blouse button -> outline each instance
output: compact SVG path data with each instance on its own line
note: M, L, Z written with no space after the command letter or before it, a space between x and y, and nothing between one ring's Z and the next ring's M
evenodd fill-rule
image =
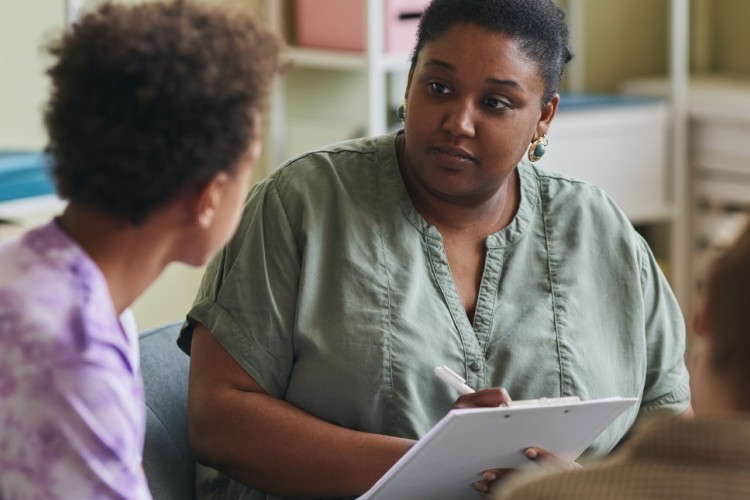
M478 361L473 361L470 365L470 369L475 372L477 372L482 368L482 364Z

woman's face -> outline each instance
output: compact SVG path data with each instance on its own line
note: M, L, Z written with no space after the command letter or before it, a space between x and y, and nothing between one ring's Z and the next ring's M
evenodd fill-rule
M445 200L464 204L485 201L497 192L525 153L533 140L546 132L556 110L558 97L554 97L550 103L542 106L544 83L537 64L524 54L513 39L472 24L456 24L440 37L424 46L409 76L405 120L406 154L404 159L407 178L432 194Z

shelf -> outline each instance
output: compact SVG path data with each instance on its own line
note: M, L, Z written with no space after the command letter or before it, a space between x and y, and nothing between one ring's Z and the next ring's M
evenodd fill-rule
M306 68L349 71L359 71L368 69L368 59L366 53L353 52L324 49L302 48L297 47L287 50L287 56L293 68ZM384 54L373 63L377 66L376 70L387 72L395 72L406 71L410 68L409 54Z
M731 75L711 74L709 75L693 75L689 78L688 85L687 111L691 119L719 120L724 121L730 120L747 122L750 115L750 78ZM623 89L627 94L669 97L669 82L663 78L638 78L625 82Z
M359 86L364 87L366 94L352 98L351 94L344 92L337 101L323 108L335 111L325 114L325 119L330 124L317 127L314 134L309 133L310 127L302 127L309 132L299 133L290 130L290 124L303 122L311 116L322 122L321 113L308 108L305 104L288 107L287 103L293 92L307 92L307 88L294 88L282 80L275 86L270 105L271 125L269 156L270 163L275 166L288 159L293 151L290 146L298 136L306 140L313 134L323 144L345 139L351 134L332 134L328 136L326 132L338 128L330 125L339 116L348 114L347 119L356 121L338 127L345 130L358 130L357 134L375 136L388 132L389 120L398 104L388 99L402 94L410 64L410 55L404 45L403 52L391 53L384 50L386 45L384 25L385 5L384 0L365 0L364 25L366 36L365 49L360 51L306 47L290 45L284 55L293 70L317 70L316 74L310 75L310 80L317 82L328 78L333 82L349 80ZM295 11L287 8L291 1L265 0L270 23L282 34L292 25L287 17ZM347 112L355 108L363 110L355 116ZM317 99L314 104L319 106L322 99ZM336 109L347 110L337 114ZM302 73L290 77L300 77Z

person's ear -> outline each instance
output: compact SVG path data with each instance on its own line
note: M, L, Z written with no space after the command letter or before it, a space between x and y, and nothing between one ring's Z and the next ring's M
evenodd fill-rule
M537 123L535 138L545 136L548 132L551 124L555 116L558 106L561 97L557 93L552 96L549 102L542 106L540 117Z
M708 301L704 298L700 298L696 306L696 311L693 317L693 330L695 335L700 338L706 338L710 336L709 321L709 313L707 305Z
M193 219L198 225L204 229L208 228L212 225L222 199L223 194L231 179L229 175L225 172L219 172L199 191L195 199L194 207L193 211L194 215Z

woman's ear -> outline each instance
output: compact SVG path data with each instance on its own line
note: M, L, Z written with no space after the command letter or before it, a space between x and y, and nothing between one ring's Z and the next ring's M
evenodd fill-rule
M216 174L203 188L198 191L197 195L194 199L193 217L193 221L198 223L204 229L209 228L212 224L222 199L223 194L231 179L227 173L222 171Z
M536 137L540 137L546 135L555 116L560 99L559 94L555 93L552 97L549 102L542 106L540 117L536 129Z

